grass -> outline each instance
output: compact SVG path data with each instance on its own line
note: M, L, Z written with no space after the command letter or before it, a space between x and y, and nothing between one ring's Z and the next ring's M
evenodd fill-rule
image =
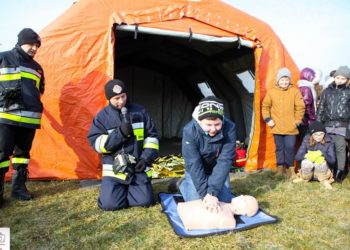
M245 231L201 238L180 238L176 236L167 220L166 216L160 212L161 208L159 203L149 209L139 208L133 208L112 212L104 212L99 209L96 204L99 188L79 189L79 181L34 181L28 182L28 189L37 197L29 202L10 200L10 183L5 184L5 197L7 201L0 210L0 227L11 227L11 249L349 249L350 243L350 180L346 179L342 185L338 184L333 185L334 190L326 190L317 182L293 184L282 177L274 177L270 171L263 172L250 174L245 177L232 177L232 189L237 194L249 194L254 196L258 199L261 208L271 215L279 216L280 220L278 224L265 225L260 227ZM167 190L167 183L158 183L154 185L155 193Z

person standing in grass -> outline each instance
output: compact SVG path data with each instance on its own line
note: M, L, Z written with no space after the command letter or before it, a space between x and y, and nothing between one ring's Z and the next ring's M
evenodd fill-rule
M105 88L105 94L109 104L96 115L93 121L88 135L88 139L93 148L102 155L102 161L103 165L101 189L98 200L98 205L102 210L109 211L121 209L133 206L139 206L146 207L153 204L153 191L151 183L151 179L152 173L150 167L158 155L159 145L157 132L153 122L149 114L144 107L131 103L128 99L125 83L117 79L107 81Z
M11 51L0 52L0 207L3 200L4 184L5 173L9 171L10 163L15 171L12 176L12 189L11 196L16 199L23 200L30 200L34 197L27 189L26 184L28 173L28 166L30 159L30 152L36 129L40 129L41 117L43 110L43 106L40 99L44 91L44 73L42 67L33 59L41 45L41 40L38 34L30 28L25 28L19 32L16 46Z
M274 139L276 150L276 161L277 165L276 174L285 174L284 166L287 170L287 175L292 178L295 178L294 161L294 149L296 140L296 136L299 132L298 127L302 122L305 110L305 106L302 95L298 89L293 87L291 81L291 72L286 68L281 68L277 74L276 84L272 89L268 90L262 104L262 116L264 120L271 129Z
M234 123L228 119L224 117L224 106L222 101L212 95L201 100L193 113L193 119L183 128L182 152L185 163L185 177L179 187L181 193L185 201L189 201L202 199L204 207L211 211L217 211L219 208L219 201L230 202L232 198L229 174L231 166L235 156L236 140L236 128Z
M347 144L346 139L350 139L350 89L347 84L350 78L350 69L346 66L340 66L334 74L334 82L329 85L322 93L319 107L317 113L317 120L324 123L327 132L332 138L335 144L336 155L337 161L336 166L333 167L333 172L336 182L342 182L344 175L344 171L346 159L346 146Z
M301 168L298 174L298 178L292 181L295 183L306 181L306 182L311 180L315 178L328 189L332 189L331 184L334 181L333 176L328 166L336 163L336 158L335 154L334 143L331 138L326 132L324 125L320 121L316 121L310 125L309 129L310 133L304 137L304 139L295 157L296 161L301 161Z

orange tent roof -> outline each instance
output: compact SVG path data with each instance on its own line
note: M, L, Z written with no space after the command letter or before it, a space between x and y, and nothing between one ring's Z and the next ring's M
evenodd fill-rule
M138 24L142 27L148 27L176 31L188 32L191 27L193 33L219 37L226 36L239 37L254 42L256 46L254 50L256 73L256 85L254 105L254 132L249 154L247 169L252 170L259 168L274 167L275 160L272 136L261 119L260 103L267 89L274 84L277 70L282 67L288 67L292 72L294 76L298 76L298 69L278 37L267 24L231 6L216 0L189 1L181 0L80 0L56 20L47 26L40 34L42 38L42 45L36 58L44 68L46 80L46 89L42 99L45 109L42 120L42 128L37 132L31 153L30 172L30 178L47 179L79 179L100 178L101 174L100 159L88 143L86 136L94 116L106 103L103 91L104 83L113 76L114 62L114 34L112 30L113 24Z

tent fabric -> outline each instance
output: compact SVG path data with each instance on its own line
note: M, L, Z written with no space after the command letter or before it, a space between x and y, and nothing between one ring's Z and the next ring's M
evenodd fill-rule
M28 176L33 179L93 179L101 177L100 157L93 151L86 138L93 117L106 103L103 91L103 86L107 80L113 78L115 71L115 39L113 25L118 24L138 25L144 27L183 32L192 32L198 34L219 37L239 37L254 44L254 53L256 82L253 106L254 112L246 170L251 171L260 168L273 168L275 164L274 149L272 136L261 118L260 104L268 88L275 84L275 74L280 67L288 67L294 75L292 81L296 82L298 69L280 40L267 24L225 3L214 0L191 1L181 0L133 0L79 0L40 33L42 44L36 58L44 68L46 79L46 89L42 99L44 107L41 129L37 131L32 150Z
M273 224L278 222L278 218L274 216L269 215L259 208L257 214L252 217L241 216L235 216L236 222L236 227L225 229L191 230L186 230L177 210L177 205L178 201L183 202L182 194L159 193L160 202L162 207L162 212L165 213L171 226L176 234L181 237L204 237L212 235L222 234L232 232L237 232L246 230L250 229L266 224Z

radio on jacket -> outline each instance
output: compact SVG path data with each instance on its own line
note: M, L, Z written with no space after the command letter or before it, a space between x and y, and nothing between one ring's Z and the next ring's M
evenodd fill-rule
M118 154L114 157L113 166L113 171L115 174L120 173L126 173L127 171L126 172L127 167L131 165L136 163L135 158L134 156L127 154L123 152L123 153Z

